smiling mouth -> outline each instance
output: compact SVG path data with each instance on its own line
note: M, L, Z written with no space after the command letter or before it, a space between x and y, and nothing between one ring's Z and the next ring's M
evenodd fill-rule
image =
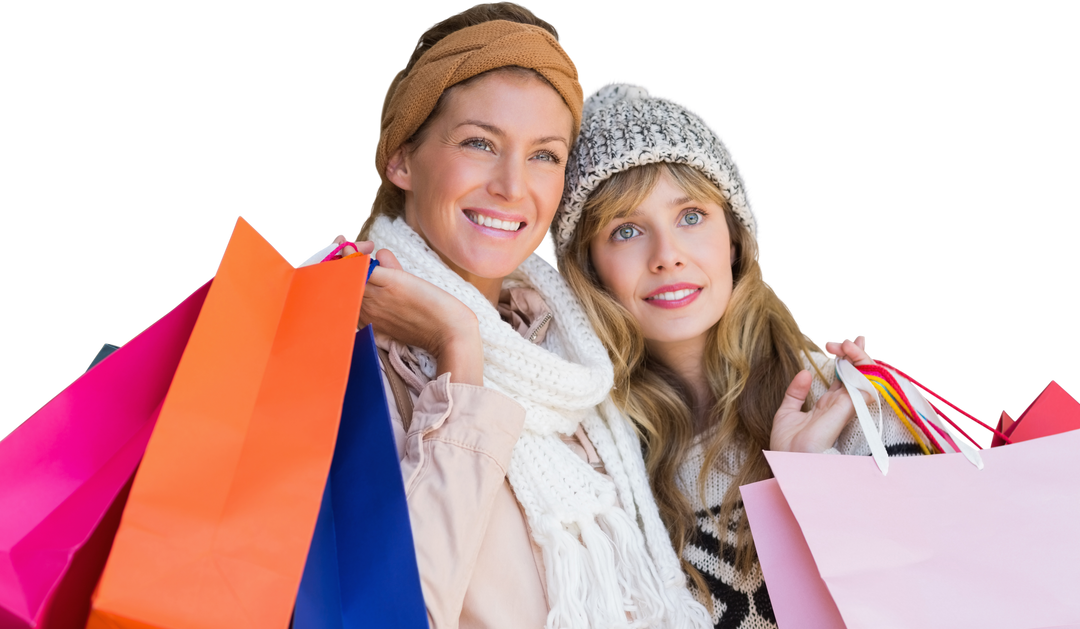
M486 227L509 232L516 232L525 224L522 222L517 222L505 221L486 216L474 211L465 210L464 213L469 220L480 226Z
M681 300L701 290L699 287L694 289L684 289L665 292L646 298L646 301L662 301L669 302Z

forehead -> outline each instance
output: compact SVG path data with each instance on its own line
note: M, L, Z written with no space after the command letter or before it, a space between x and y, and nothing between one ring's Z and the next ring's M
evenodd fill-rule
M549 133L554 130L568 138L573 119L569 108L556 90L538 76L525 72L495 72L451 88L445 95L444 106L436 121L453 126L471 120L497 126L506 131L534 132L541 130Z
M660 173L651 190L640 202L624 209L612 220L641 217L647 214L677 209L689 204L709 205L714 206L713 202L706 199L694 198L693 191L683 189L665 168Z

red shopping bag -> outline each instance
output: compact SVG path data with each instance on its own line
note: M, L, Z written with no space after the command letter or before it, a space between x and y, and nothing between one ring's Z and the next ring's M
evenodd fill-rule
M1052 381L1046 388L1015 422L1011 421L1005 413L1002 414L1002 422L999 426L999 431L1009 438L1010 444L1073 430L1080 429L1080 404L1061 388L1057 383ZM997 438L993 446L1004 445L1004 439Z
M1080 548L1074 526L1080 519L1080 475L1075 454L1080 448L1080 431L1072 431L980 452L976 461L962 453L890 459L886 475L873 458L766 452L775 479L741 488L751 528L780 629L835 627L887 629L892 627L1010 629L1080 626ZM1006 526L1011 543L1002 551L1002 526Z
M0 629L59 628L84 627L89 609L89 599L108 555L133 475L142 456L177 365L208 290L206 284L175 309L83 375L0 442Z
M244 220L239 221L178 367L131 491L110 555L94 598L88 628L287 628L331 463L368 264L367 255L293 270Z

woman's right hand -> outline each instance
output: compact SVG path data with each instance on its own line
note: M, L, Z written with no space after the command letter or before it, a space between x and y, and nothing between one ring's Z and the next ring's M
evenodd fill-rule
M770 441L770 450L815 453L824 452L834 444L844 428L855 416L855 408L850 396L839 380L834 381L826 393L821 396L807 412L802 410L811 389L813 377L809 370L804 370L796 374L789 386L779 409L774 417ZM827 350L840 358L849 359L854 365L873 364L872 360L865 352L865 340L860 335L854 342L847 340L842 343L827 343ZM868 404L872 402L868 394L863 392L864 401Z
M366 286L360 316L360 325L372 324L374 328L402 343L424 349L436 358L438 375L449 372L452 382L483 386L483 349L476 315L458 299L436 286L403 270L393 253L383 248L375 256L380 265L373 270Z
M354 243L347 241L343 235L339 235L333 240L333 244L338 245L345 244L340 253L340 257L344 257L356 253L370 254L374 252L374 243L371 241L358 241Z

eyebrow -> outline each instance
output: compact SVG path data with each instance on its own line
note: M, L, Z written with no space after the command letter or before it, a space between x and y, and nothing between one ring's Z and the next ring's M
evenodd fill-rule
M458 124L455 129L464 126L473 126L478 127L496 136L503 137L507 135L505 131L496 125L477 120L469 119ZM534 144L545 144L551 142L560 142L567 146L570 144L567 138L560 136L544 136L533 141Z

